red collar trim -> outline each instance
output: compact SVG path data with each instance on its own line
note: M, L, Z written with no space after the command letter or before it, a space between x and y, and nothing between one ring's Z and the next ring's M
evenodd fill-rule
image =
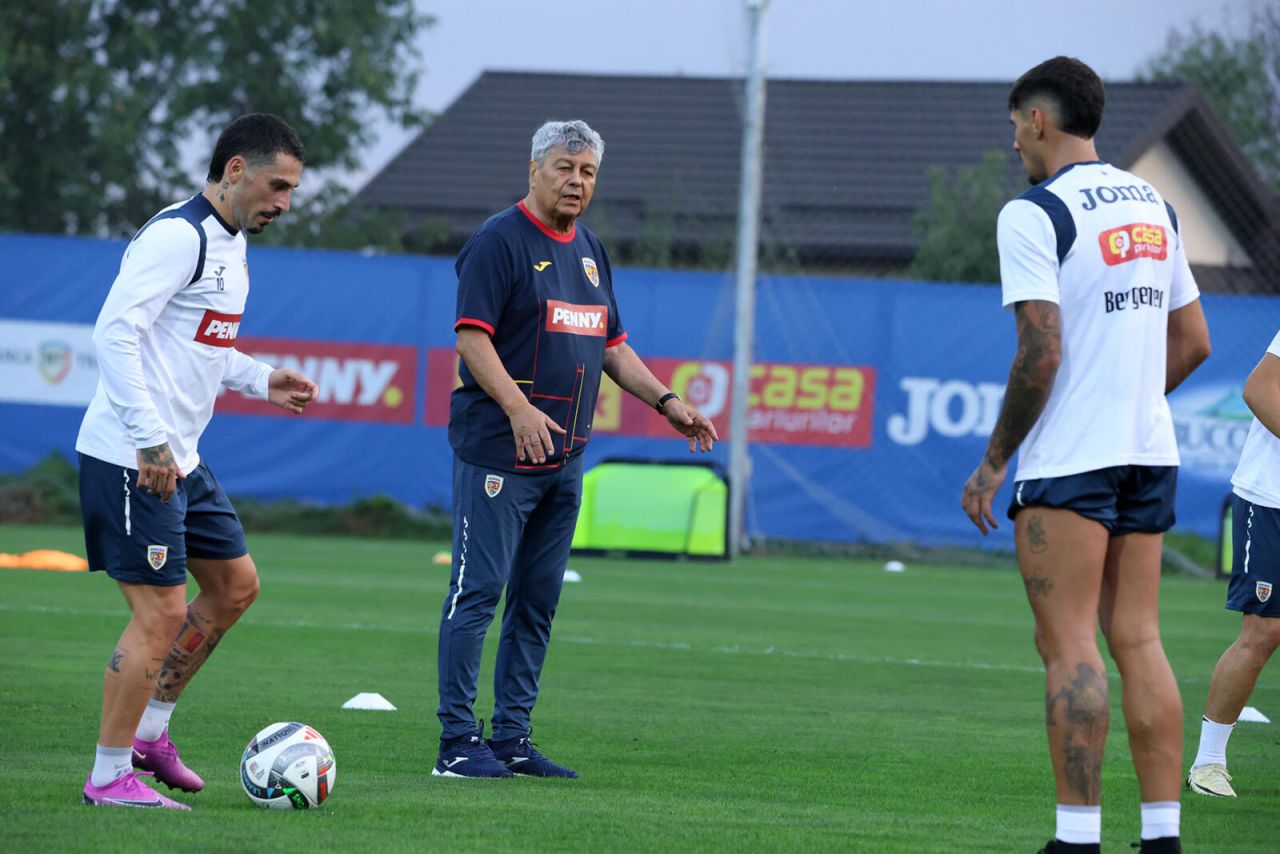
M552 239L562 243L568 243L574 240L576 233L576 222L568 234L562 234L553 230L534 215L526 206L522 199L516 204L520 210L541 232Z

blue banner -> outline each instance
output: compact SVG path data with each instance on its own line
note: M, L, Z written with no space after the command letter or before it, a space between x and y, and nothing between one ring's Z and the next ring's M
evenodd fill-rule
M759 280L749 429L752 437L747 529L754 535L783 539L1012 546L1009 523L984 541L959 509L960 487L979 460L997 415L1015 343L1014 323L993 287L865 279L765 276ZM250 247L251 292L237 347L277 365L299 367L321 382L321 401L299 418L228 392L201 443L201 452L232 495L338 503L381 492L417 506L448 506L451 456L446 437L447 396L453 380L454 275L451 260ZM72 458L80 418L97 381L90 330L119 265L123 242L0 234L7 273L0 287L0 472L21 471L55 450ZM1178 498L1179 528L1216 537L1217 515L1250 420L1240 395L1244 379L1271 340L1280 302L1273 298L1208 295L1203 299L1216 349L1207 363L1170 397L1183 459ZM734 303L729 274L617 269L615 287L628 340L661 378L708 411L727 440ZM687 448L652 410L603 390L587 465L608 457L686 458ZM711 455L727 466L727 441ZM1011 485L997 499L1003 514Z

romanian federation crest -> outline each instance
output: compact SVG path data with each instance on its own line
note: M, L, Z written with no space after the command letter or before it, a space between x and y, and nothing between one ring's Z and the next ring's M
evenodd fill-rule
M500 492L504 483L504 477L497 475L489 474L485 476L484 487L486 494L491 498L496 497Z
M596 263L592 258L583 256L582 260L583 268L588 279L594 287L599 287L600 281L598 270Z
M50 385L58 385L68 374L72 365L72 349L69 344L59 341L44 341L39 346L37 359L39 372L44 380Z
M168 551L167 546L161 545L149 545L147 548L147 560L153 570L158 571L164 567L167 561Z
M1271 582L1261 581L1256 581L1256 596L1259 602L1266 603L1270 598L1273 586Z

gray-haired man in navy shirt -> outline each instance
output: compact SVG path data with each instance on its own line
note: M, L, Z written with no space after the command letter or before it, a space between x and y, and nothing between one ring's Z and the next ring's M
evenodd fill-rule
M456 327L462 385L452 395L448 438L453 448L453 566L439 633L440 753L432 774L451 777L578 776L540 754L529 741L531 716L581 500L583 450L589 439L602 370L629 393L655 407L688 442L690 450L709 451L719 437L712 422L665 387L627 344L614 295L609 257L596 235L576 223L590 203L603 154L604 142L584 121L548 121L533 135L527 197L486 221L464 247L457 261L458 287ZM496 665L492 739L486 742L473 712L483 640L505 585L506 604Z

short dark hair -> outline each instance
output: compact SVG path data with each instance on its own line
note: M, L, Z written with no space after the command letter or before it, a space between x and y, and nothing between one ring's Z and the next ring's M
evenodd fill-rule
M227 161L239 154L253 167L272 161L281 153L287 154L305 163L305 150L297 133L283 120L275 115L264 113L251 113L238 117L224 129L216 143L209 167L208 180L213 183L222 180Z
M1009 94L1008 105L1010 110L1020 110L1024 104L1038 97L1045 97L1051 100L1058 109L1061 128L1066 133L1089 139L1095 135L1101 123L1105 100L1105 93L1102 81L1090 67L1078 59L1058 55L1038 65L1024 73L1013 86Z

